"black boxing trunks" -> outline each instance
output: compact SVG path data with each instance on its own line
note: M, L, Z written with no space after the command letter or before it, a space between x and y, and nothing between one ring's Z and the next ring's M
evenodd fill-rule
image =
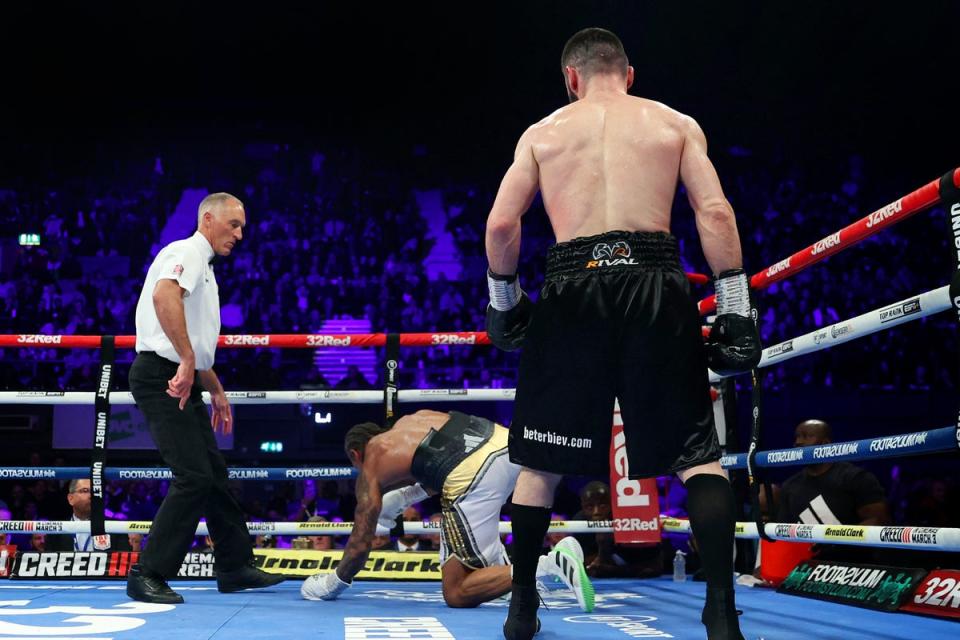
M414 454L411 465L411 474L423 486L437 492L441 491L450 472L491 438L494 432L494 423L485 419L456 412L450 412L450 419L438 430L431 429L418 446Z
M546 277L522 349L513 422L510 428L509 449L511 461L533 469L572 475L607 475L614 402L619 399L631 477L650 477L675 472L721 458L714 422L700 317L679 259L677 240L668 233L614 231L554 245L548 252Z

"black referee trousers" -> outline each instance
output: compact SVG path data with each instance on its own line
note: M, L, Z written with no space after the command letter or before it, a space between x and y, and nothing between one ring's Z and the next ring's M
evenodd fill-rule
M200 386L196 381L184 410L179 410L179 399L167 395L168 382L176 373L178 365L151 352L138 353L129 373L130 389L138 407L146 418L151 434L163 461L171 468L174 478L153 522L146 547L139 560L143 567L169 580L176 576L195 535L195 531L201 517L205 515L213 544L217 571L234 571L252 559L252 544L242 510L227 487L228 475L225 460L217 448L207 408L202 401Z

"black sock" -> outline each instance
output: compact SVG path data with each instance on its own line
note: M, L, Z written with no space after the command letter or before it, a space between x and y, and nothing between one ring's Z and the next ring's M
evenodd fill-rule
M735 529L735 497L729 481L720 476L709 474L698 474L689 478L685 484L688 494L687 507L692 530L699 548L702 565L708 587L727 589L733 589L733 549Z
M513 583L518 586L534 586L536 578L536 572L546 533L550 523L551 509L544 507L535 507L513 504L511 508L513 539Z

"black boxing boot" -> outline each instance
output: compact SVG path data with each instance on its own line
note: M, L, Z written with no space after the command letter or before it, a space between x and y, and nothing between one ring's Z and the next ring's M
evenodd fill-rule
M708 587L705 603L701 618L702 623L706 626L708 640L745 640L739 628L738 613L735 606L734 589L712 588Z
M540 621L536 614L540 601L536 586L522 586L514 585L511 594L510 604L507 618L503 626L503 632L506 640L531 640L540 629Z

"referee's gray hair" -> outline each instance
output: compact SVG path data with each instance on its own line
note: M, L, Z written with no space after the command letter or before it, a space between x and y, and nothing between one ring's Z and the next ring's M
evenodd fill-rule
M75 478L70 480L68 487L68 493L75 493L78 487L79 481L80 480Z
M226 192L216 192L208 195L202 200L198 208L198 213L197 224L199 229L204 213L231 200L236 201L243 208L243 203L235 196Z

